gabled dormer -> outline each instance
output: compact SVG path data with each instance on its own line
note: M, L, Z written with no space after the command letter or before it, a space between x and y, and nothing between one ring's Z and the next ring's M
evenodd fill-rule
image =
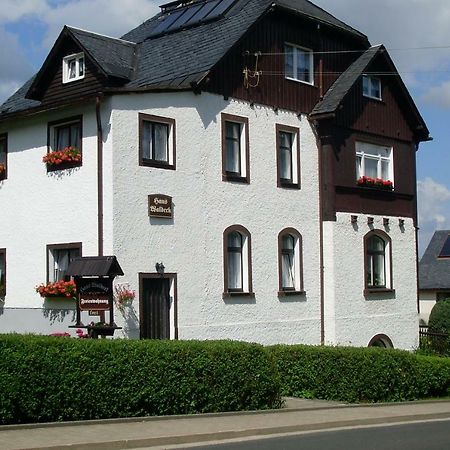
M325 94L322 100L315 107L310 115L311 119L317 120L332 119L335 124L362 132L374 134L393 139L416 142L429 140L429 131L387 51L383 45L369 47L336 81Z
M109 87L119 87L133 79L135 68L135 62L136 44L129 42L70 27L65 26L27 92L26 98L39 101L43 104L58 103L88 97Z

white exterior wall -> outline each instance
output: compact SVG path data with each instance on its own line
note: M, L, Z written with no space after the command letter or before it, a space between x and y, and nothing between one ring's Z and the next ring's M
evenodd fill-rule
M133 307L116 312L116 323L124 328L117 336L139 337L139 273L155 273L155 262L163 262L167 273L177 273L179 339L236 339L270 344L278 342L320 344L320 277L318 152L315 136L306 117L232 100L211 94L175 93L113 96L102 103L102 121L104 132L104 254L115 254L126 275L116 282L127 283L138 293ZM95 110L93 106L41 115L19 121L0 132L8 132L8 179L0 183L0 247L7 250L7 294L5 304L0 306L0 332L65 332L75 320L74 307L69 303L44 302L33 288L46 280L46 245L82 241L84 256L97 255L97 138ZM383 227L383 217L375 216L374 228L387 232L392 240L394 298L389 294L364 296L364 236L370 229L365 215L358 215L358 226L351 225L350 214L337 213L337 221L323 223L324 255L325 340L327 344L365 346L377 333L389 336L396 348L417 348L417 327L415 230L411 219L405 219L404 230L399 229L398 218L391 218L389 230ZM242 225L251 232L253 289L256 298L223 298L223 231L231 225ZM176 119L176 171L139 166L138 145L138 116L139 112ZM42 159L47 150L47 122L83 114L83 166L75 169L48 173ZM221 112L249 118L250 184L222 182ZM303 238L303 274L305 295L278 298L278 233L288 227L296 228ZM301 190L277 188L275 123L300 128ZM148 194L165 194L173 197L174 220L148 219Z
M308 120L295 114L258 106L253 109L245 102L226 101L220 96L209 94L176 93L115 96L112 100L112 137L114 156L114 251L126 275L118 282L127 282L138 292L138 272L155 272L155 263L163 261L167 273L178 273L178 326L180 339L237 339L268 344L282 342L320 344L318 151L314 135ZM243 225L251 232L254 299L244 298L223 299L223 231L234 224ZM176 171L138 166L138 112L176 119ZM248 117L250 148L250 184L222 182L221 112ZM278 233L286 227L296 228L303 236L304 287L307 295L278 299ZM301 190L277 189L275 123L300 127L301 161ZM148 194L165 194L173 197L174 220L148 219ZM124 336L138 336L138 300L126 314L126 320L117 323L124 326Z
M0 248L6 248L7 280L7 292L4 304L0 306L0 332L27 332L46 333L60 331L68 331L67 326L75 322L74 305L70 302L44 301L35 291L34 287L47 281L47 261L46 248L47 244L82 242L83 256L97 255L97 135L95 110L93 106L63 110L16 121L0 131L8 133L8 179L0 183L0 209L1 213ZM42 158L47 152L47 122L73 117L83 114L82 132L83 136L83 162L81 167L60 171L48 172ZM104 163L105 171L105 233L109 235L105 245L105 253L112 252L112 235L111 157L106 154ZM108 122L109 111L104 114L104 121ZM110 107L106 103L105 112Z
M383 216L374 216L374 226L368 226L367 215L359 214L357 224L351 224L351 214L337 213L337 222L325 222L324 227L325 307L325 339L327 344L335 345L366 346L375 335L384 334L390 338L395 348L412 350L418 347L417 277L416 273L415 230L412 219L404 218L405 224L403 229L399 228L398 217L391 217L389 227L383 227ZM392 284L395 294L385 293L364 295L364 236L373 229L385 231L392 239L392 267L393 279Z
M437 299L437 291L419 291L420 308L420 312L419 319L423 320L427 325L431 311L436 303Z

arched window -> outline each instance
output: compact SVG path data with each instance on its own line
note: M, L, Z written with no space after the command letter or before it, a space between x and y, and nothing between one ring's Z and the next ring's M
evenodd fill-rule
M368 345L368 347L393 348L394 348L393 344L390 338L384 334L378 334L372 338Z
M391 262L391 241L388 235L382 231L376 230L377 231L372 231L365 236L365 288L369 290L384 289L392 289L392 276L391 271L392 267Z
M251 237L249 232L243 227L239 225L235 225L226 229L224 233L224 293L229 294L240 294L252 292L251 263Z
M279 255L279 289L280 293L297 292L303 292L302 261L302 239L300 234L295 229L287 228L279 233L278 241Z

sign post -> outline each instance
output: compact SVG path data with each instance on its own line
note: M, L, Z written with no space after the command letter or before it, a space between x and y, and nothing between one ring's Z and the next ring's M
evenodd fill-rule
M116 275L123 275L123 272L114 255L105 257L89 257L75 258L69 266L67 274L73 276L76 286L77 291L76 314L76 324L70 328L86 328L90 337L95 338L109 336L113 336L116 329L121 329L114 323L114 310L113 281ZM86 326L82 321L82 313L86 313L90 316L99 316L100 320L97 323L91 322ZM105 312L109 312L109 321L105 322Z

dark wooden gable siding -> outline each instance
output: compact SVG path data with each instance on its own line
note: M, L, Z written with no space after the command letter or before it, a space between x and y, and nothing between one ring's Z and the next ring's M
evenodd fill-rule
M314 86L284 78L284 43L290 43L319 52L335 52L345 50L363 49L362 41L323 25L319 27L314 21L280 12L272 12L261 20L212 71L206 90L226 96L308 114L320 99L321 84L324 93L337 78L360 53L331 53L314 55ZM259 56L258 69L262 71L258 87L245 89L243 71L245 66L254 71L256 59L252 54L259 52L272 54ZM320 75L321 59L322 59L322 76ZM246 51L251 52L249 56L244 55Z
M328 126L320 125L319 132L323 136L322 157L323 180L322 193L325 220L334 220L336 212L345 212L408 217L416 219L416 150L414 142L408 142L379 135L359 132L351 129L328 124ZM385 145L393 148L394 192L388 192L358 187L356 183L356 141L367 142L378 145Z
M406 141L411 142L414 140L413 130L408 123L407 116L409 112L407 106L402 104L401 98L399 97L400 89L394 75L374 75L381 80L382 92L382 101L369 98L363 96L362 91L362 78L357 82L344 100L337 115L336 122L340 126L350 128L354 130ZM392 69L385 63L381 54L367 69L367 73L383 74L390 73Z
M404 104L395 77L390 75L380 75L382 87L382 101L376 100L362 96L362 78L357 82L344 100L336 115L333 126L322 127L322 132L329 136L328 141L331 145L324 150L332 154L327 156L329 166L326 171L328 188L324 195L329 197L324 200L328 210L326 215L330 218L337 212L346 212L408 217L416 219L416 148L413 129L409 125L408 116L410 112ZM356 141L368 142L379 145L385 145L393 148L394 192L385 192L361 188L356 185ZM367 73L385 73L391 70L381 55L367 69Z
M63 43L58 53L54 58L51 66L46 74L48 81L41 86L41 100L43 105L49 105L56 104L91 96L102 90L106 79L103 75L99 73L96 67L85 54L85 77L81 80L74 81L69 83L63 84L62 71L62 61L65 56L83 51L80 47L75 44L71 39L67 38Z

